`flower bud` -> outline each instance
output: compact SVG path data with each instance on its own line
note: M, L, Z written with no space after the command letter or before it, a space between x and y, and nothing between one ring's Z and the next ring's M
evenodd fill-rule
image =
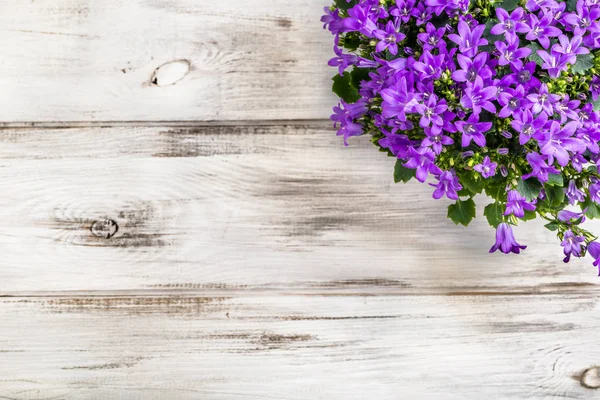
M509 149L505 148L498 148L497 151L497 153L501 155L505 155L509 154Z

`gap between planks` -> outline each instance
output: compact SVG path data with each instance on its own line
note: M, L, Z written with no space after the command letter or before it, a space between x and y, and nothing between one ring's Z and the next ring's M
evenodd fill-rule
M472 287L415 287L411 285L397 284L365 285L360 282L320 282L312 285L308 284L304 287L278 286L274 285L252 286L217 284L183 285L155 285L151 288L130 290L58 291L0 292L0 298L72 298L151 297L241 297L306 296L325 297L329 296L350 297L380 297L447 296L467 297L476 296L543 296L566 295L587 295L600 293L600 285L581 282L562 282L520 287L484 287L480 286Z
M287 120L283 119L279 120L266 119L265 120L228 121L224 120L202 121L171 121L167 120L163 121L159 120L153 121L58 121L28 122L20 122L0 121L0 129L29 129L33 128L50 129L63 129L98 128L131 127L131 128L140 127L189 128L200 127L229 127L252 126L308 126L321 128L326 127L331 127L332 123L329 119L299 119Z

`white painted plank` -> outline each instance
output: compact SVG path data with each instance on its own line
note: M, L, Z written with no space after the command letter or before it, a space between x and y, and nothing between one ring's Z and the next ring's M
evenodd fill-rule
M430 186L417 184L395 185L392 178L394 160L380 153L364 138L352 140L352 146L346 149L330 128L318 125L223 127L128 127L53 129L3 129L0 134L0 246L4 255L0 258L0 294L48 292L70 290L193 290L206 287L242 287L250 289L311 290L322 288L379 293L489 292L597 293L597 271L588 258L563 265L560 246L539 220L517 228L516 238L530 247L521 255L487 254L496 234L481 215L465 230L446 219L447 201L433 201ZM94 236L90 229L93 221L114 220L119 229L111 239ZM600 233L598 224L591 223L590 227Z
M598 334L600 309L597 296L577 295L521 296L399 296L383 297L339 296L244 296L243 292L231 291L225 297L214 297L206 290L202 296L172 297L0 298L0 397L14 399L72 398L77 399L263 399L310 400L389 399L517 399L596 399L599 392L582 387L579 382L582 372L600 362L600 350Z
M336 98L330 93L333 70L325 65L332 54L333 38L323 30L319 18L328 0L293 2L286 0L232 0L222 1L200 0L105 0L101 1L49 0L23 1L0 0L0 40L2 51L0 70L0 121L28 121L219 120L306 119L327 117ZM156 87L153 83L157 68L176 61L175 68L163 68ZM191 70L180 80L187 68L177 68L188 62ZM162 86L175 81L174 85Z

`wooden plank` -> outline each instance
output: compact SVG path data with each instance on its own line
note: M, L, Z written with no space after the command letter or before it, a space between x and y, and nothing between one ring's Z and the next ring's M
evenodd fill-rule
M496 296L248 296L235 290L216 298L207 289L194 296L119 296L27 298L0 299L0 397L9 399L90 398L235 400L240 399L438 399L597 399L598 392L581 386L582 373L600 362L599 338L600 308L597 295ZM586 382L597 384L589 373Z
M254 1L250 4L243 0L212 1L208 0L112 0L89 2L65 0L10 1L0 0L0 39L3 61L0 65L0 121L96 121L215 120L306 119L327 117L336 98L330 93L333 70L326 65L332 53L333 41L328 32L323 31L319 19L328 0L293 2L286 0Z
M487 254L495 235L481 214L467 230L446 220L446 201L433 201L430 186L418 184L394 185L392 178L394 160L376 151L366 138L354 139L347 149L326 124L276 126L255 124L247 126L145 127L99 127L63 129L33 128L0 130L0 245L4 252L0 260L0 294L36 294L63 291L183 291L210 288L312 292L327 289L340 293L385 294L485 293L489 294L564 293L598 293L597 271L587 259L563 265L560 247L550 231L543 229L541 220L528 223L515 230L518 239L530 246L522 255ZM590 227L600 233L598 224L591 222Z

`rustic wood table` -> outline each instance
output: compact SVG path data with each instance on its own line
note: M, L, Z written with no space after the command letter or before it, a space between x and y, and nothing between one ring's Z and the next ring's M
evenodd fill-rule
M336 100L330 91L332 39L318 21L327 0L127 0L0 0L0 340L0 399L284 399L288 400L409 399L598 399L600 351L600 282L589 260L564 265L553 235L534 220L515 232L530 247L520 256L487 255L495 234L480 215L469 229L454 226L446 217L446 202L431 200L431 188L419 184L395 185L392 178L393 160L376 151L367 138L354 138L346 149L326 120Z

